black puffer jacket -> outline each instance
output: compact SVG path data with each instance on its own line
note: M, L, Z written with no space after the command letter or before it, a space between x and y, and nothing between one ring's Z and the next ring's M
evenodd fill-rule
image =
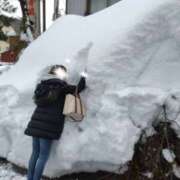
M64 105L65 97L66 94L71 93L73 94L75 92L76 86L72 85L69 85L65 82L59 79L53 78L54 79L45 80L40 83L41 84L45 85L47 90L48 90L49 86L51 88L53 87L57 89L58 93L58 99L54 103L37 105L37 106L26 129L25 130L25 134L31 136L49 139L59 139L61 135L64 125L64 115L62 114ZM80 92L85 89L86 84L84 76L83 78L82 76L78 84L78 92Z

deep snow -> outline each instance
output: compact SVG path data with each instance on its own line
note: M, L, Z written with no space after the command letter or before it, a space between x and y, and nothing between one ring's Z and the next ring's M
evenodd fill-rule
M168 108L168 118L180 123L180 93L179 89L180 85L178 80L180 64L179 56L180 50L180 2L176 0L124 0L105 10L85 18L77 16L67 16L56 21L52 27L29 46L24 52L18 63L7 72L0 76L0 92L4 95L0 97L0 144L4 144L0 150L0 156L4 157L20 166L27 167L27 163L31 152L31 139L23 135L23 132L35 107L32 101L32 96L35 85L39 78L44 68L52 64L63 64L68 67L70 74L70 82L76 83L79 77L78 73L86 67L89 75L87 80L88 88L82 95L87 107L87 115L84 121L79 123L66 122L61 141L55 141L49 161L44 174L50 176L57 176L73 172L84 171L91 171L104 170L118 172L132 158L134 150L133 149L142 131L147 128L151 128L152 123L160 113L162 109L162 105L166 104ZM176 127L177 132L180 130Z

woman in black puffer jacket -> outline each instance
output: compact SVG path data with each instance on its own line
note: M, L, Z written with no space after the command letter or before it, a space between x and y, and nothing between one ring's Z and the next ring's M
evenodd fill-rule
M51 76L51 78L46 80L42 80L37 86L35 90L34 95L35 102L37 106L26 129L25 130L25 134L33 137L33 149L31 157L29 162L28 173L28 180L40 180L46 163L48 159L50 153L51 145L53 140L58 140L61 136L63 130L64 124L64 119L63 110L65 99L66 94L75 92L76 86L70 85L66 82L67 76L67 71L65 67L61 65L56 65L51 68L49 73ZM79 94L83 90L84 90L86 85L85 78L86 74L83 73L79 82L77 86Z

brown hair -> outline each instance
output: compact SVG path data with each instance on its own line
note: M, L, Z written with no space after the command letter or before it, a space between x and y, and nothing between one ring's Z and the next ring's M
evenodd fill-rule
M50 70L49 73L50 74L55 75L55 70L59 68L63 69L66 73L67 72L67 68L65 66L61 65L53 65Z

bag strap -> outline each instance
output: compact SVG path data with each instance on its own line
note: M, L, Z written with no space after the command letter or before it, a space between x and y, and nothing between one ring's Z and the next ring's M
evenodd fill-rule
M83 114L83 105L82 104L81 97L79 95L80 104L81 114Z
M78 96L78 86L76 86L74 95L77 96Z
M79 98L80 104L80 110L82 115L83 113L83 109L82 102L80 96L78 92L78 86L76 86L75 92L74 97L75 95L75 112L77 112L77 98Z
M78 87L76 86L74 95L75 97L75 112L77 112L77 101L78 91Z

